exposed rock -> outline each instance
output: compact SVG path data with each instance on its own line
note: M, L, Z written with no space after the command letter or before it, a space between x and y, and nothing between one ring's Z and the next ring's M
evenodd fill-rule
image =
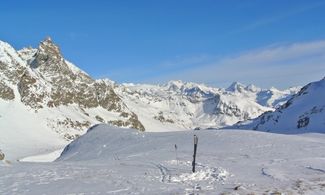
M95 118L98 119L96 120L102 123L106 122L105 121L103 118L97 115L96 116Z
M13 89L6 85L4 82L0 81L0 98L6 100L12 100L16 97L15 96Z
M159 115L154 117L155 119L161 121L159 122L168 123L173 123L175 122L171 119L167 119L163 116L163 112L159 112L158 114Z
M5 156L5 155L0 149L0 160L4 160Z
M309 123L309 117L306 117L299 119L297 123L298 123L297 126L297 128L301 128L306 127Z
M137 115L136 115L133 113L130 118L126 121L118 120L112 120L108 122L111 124L117 126L124 126L129 127L140 130L141 131L145 131L145 128L144 127L138 119Z
M21 97L21 101L32 108L37 109L43 108L43 104L45 96L45 91L41 90L43 87L37 83L37 82L36 78L32 77L30 73L27 70L21 77L19 82L18 85L18 90L20 94Z

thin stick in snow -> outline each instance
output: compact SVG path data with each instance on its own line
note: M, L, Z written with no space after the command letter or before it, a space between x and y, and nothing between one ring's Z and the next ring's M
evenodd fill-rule
M174 145L175 149L176 157L177 166L178 164L178 158L177 149L177 145L175 143L175 147Z

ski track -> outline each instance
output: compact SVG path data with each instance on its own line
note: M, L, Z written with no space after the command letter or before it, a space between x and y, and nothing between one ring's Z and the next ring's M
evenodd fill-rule
M166 167L161 164L155 164L155 165L159 170L161 174L161 182L166 183L166 182L170 183L171 181L171 177L170 170Z
M310 170L311 170L318 172L323 173L325 174L325 170L319 168L315 168L310 166L305 167Z

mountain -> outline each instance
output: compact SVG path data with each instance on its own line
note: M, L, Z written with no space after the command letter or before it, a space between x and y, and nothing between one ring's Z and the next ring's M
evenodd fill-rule
M244 122L237 123L234 127L239 128L246 129L250 129L274 132L286 133L290 134L291 133L319 132L325 133L325 77L322 80L315 82L310 83L302 88L299 92L292 97L284 104L278 108L274 111L264 113L260 116L255 119Z
M233 124L239 121L254 118L267 111L272 111L276 107L281 105L296 92L299 88L293 88L289 90L281 91L274 88L265 90L252 85L246 86L242 84L235 83L226 89L209 87L203 84L199 84L195 83L178 81L171 81L164 85L130 84L124 84L116 86L115 90L126 104L138 117L146 129L158 131L164 131L178 129L211 128L219 128Z
M225 90L227 91L239 94L246 94L249 96L256 96L255 101L259 104L266 107L277 108L283 104L292 97L292 95L298 92L300 88L301 87L292 87L288 89L284 90L279 90L273 87L269 89L262 89L252 84L251 84L247 86L243 84L238 82L234 82Z
M41 42L37 48L24 48L18 51L7 43L0 41L0 135L1 151L14 151L10 154L6 153L7 157L11 155L15 157L33 153L42 153L45 145L48 151L63 147L66 143L85 133L88 128L99 123L109 123L121 127L137 129L143 131L147 129L151 131L169 131L189 129L212 128L219 128L234 124L239 121L254 118L267 111L272 111L277 107L281 105L296 92L296 88L284 91L277 90L273 88L265 90L252 85L246 86L236 82L226 89L209 87L202 84L178 81L171 81L164 85L153 85L117 84L108 79L95 80L86 73L64 58L59 48L49 37Z
M95 124L105 122L121 126L144 130L143 126L136 116L123 102L113 89L112 82L108 80L95 80L68 61L64 59L58 46L54 44L49 37L40 43L38 49L27 48L17 51L7 43L0 41L0 131L3 143L1 147L3 151L16 144L21 139L20 146L14 147L18 156L21 151L29 150L26 143L34 143L30 148L37 148L45 143L53 144L53 147L62 147L62 138L66 140L72 140L84 133L86 129Z

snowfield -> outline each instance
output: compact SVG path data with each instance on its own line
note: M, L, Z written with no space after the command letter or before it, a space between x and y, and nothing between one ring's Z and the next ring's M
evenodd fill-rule
M140 132L130 129L122 129L106 125L98 125L89 130L86 134L69 144L55 162L19 162L0 162L0 194L113 194L251 194L325 194L325 134L310 133L295 135L287 135L245 130L210 130L167 132ZM194 133L199 137L196 172L191 174L191 165L193 150L193 137Z

